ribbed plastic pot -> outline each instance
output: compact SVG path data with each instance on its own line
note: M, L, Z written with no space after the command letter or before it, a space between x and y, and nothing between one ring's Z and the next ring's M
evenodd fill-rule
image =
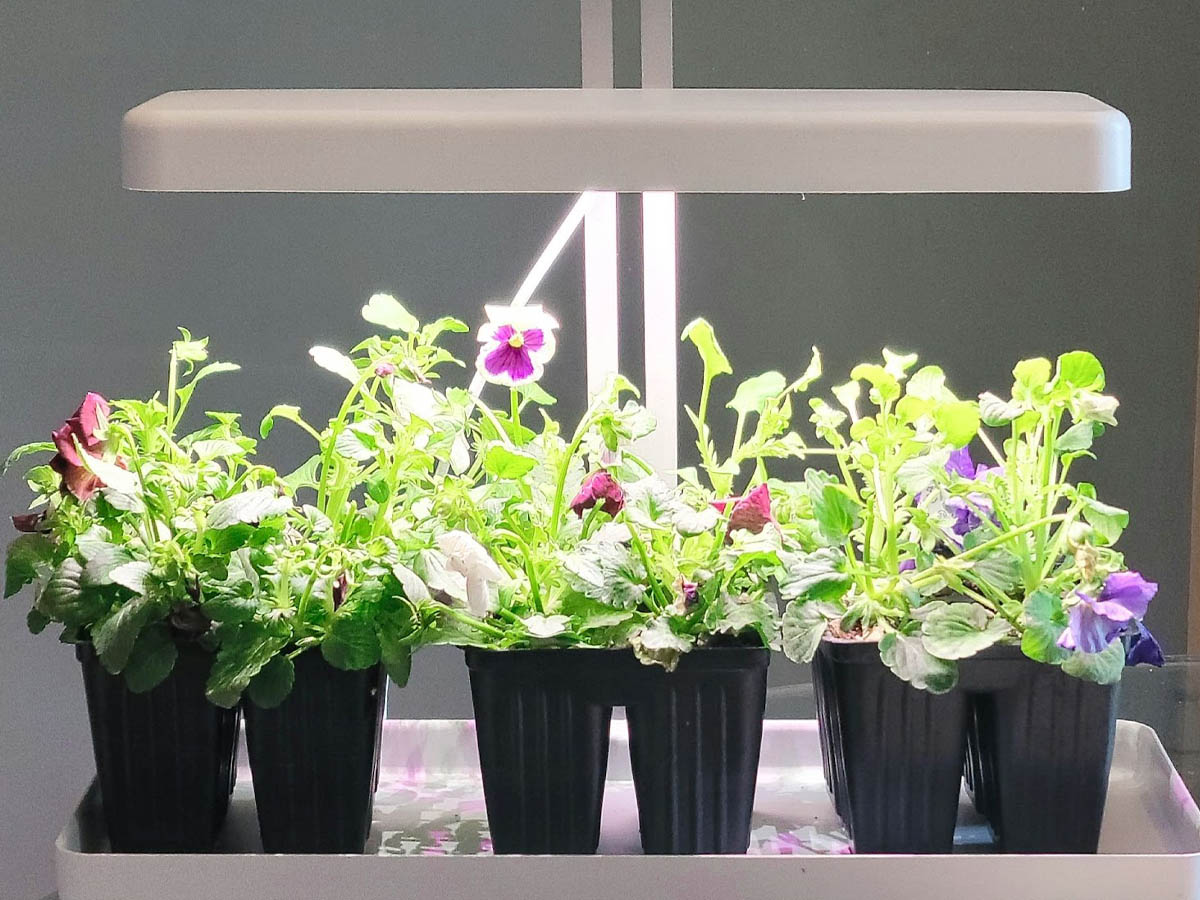
M1027 659L1017 647L995 647L961 665L963 683L970 692L972 706L968 761L976 809L990 820L999 850L1012 853L1095 853L1098 846L1112 756L1119 685L1099 685L1069 676L1058 668Z
M493 847L496 853L592 854L598 844L612 707L626 706L643 850L655 854L744 853L747 848L760 748L769 652L762 648L712 647L685 653L674 673L640 663L631 650L558 649L506 651L467 649L483 781Z
M210 852L225 818L236 772L234 762L239 713L214 706L205 697L205 686L212 663L212 654L190 642L179 642L177 660L169 677L146 693L129 692L122 676L108 674L89 643L76 646L82 669L103 811L113 853Z
M643 849L646 854L742 854L748 848L761 744L769 651L764 648L713 647L694 650L682 656L674 673L655 667L641 666L642 687L626 709L629 727L630 750Z
M247 741L260 833L265 853L362 853L370 833L384 709L386 676L382 665L355 671L340 670L327 663L318 650L308 650L295 659L295 680L291 693L279 706L264 710L248 700L244 703Z
M952 851L963 765L968 697L960 688L940 696L916 689L895 676L880 660L876 642L825 640L819 646L813 681L821 686L830 774L836 803L840 786L842 796L840 813L858 853L937 853Z
M612 703L602 702L587 684L611 684L622 662L613 651L559 649L500 651L467 648L465 653L470 675L480 762L493 850L499 854L595 854L599 839L601 806L607 764Z

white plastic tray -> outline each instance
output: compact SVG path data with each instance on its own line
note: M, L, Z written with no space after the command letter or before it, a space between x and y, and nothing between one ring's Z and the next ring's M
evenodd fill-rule
M274 856L255 854L258 844L250 775L243 758L220 853L204 855L130 855L108 853L93 786L56 842L60 900L257 900L511 897L526 900L586 900L590 898L766 898L773 897L852 898L1009 900L1200 897L1200 813L1151 728L1120 721L1100 850L1097 856L1006 856L986 853L990 834L963 798L955 854L942 856L853 856L824 787L815 722L775 720L766 723L750 853L744 857L644 857L640 850L624 722L614 721L599 856L495 857L491 855L471 721L401 721L387 722L373 832L367 856Z

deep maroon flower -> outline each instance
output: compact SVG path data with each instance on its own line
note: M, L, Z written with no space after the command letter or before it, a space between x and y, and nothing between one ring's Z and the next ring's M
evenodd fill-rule
M349 582L347 574L343 572L338 576L333 585L332 592L333 607L336 611L344 603L349 587Z
M15 515L11 517L14 527L17 531L25 533L36 533L44 531L45 511L39 511L25 514Z
M1126 653L1126 665L1146 664L1159 667L1165 664L1163 650L1153 635L1145 626L1141 624L1138 635L1133 638Z
M1102 651L1115 639L1144 617L1150 601L1157 593L1157 584L1145 581L1138 572L1127 571L1112 574L1108 576L1098 598L1076 591L1078 602L1068 610L1068 626L1062 633L1057 642L1064 649L1094 653Z
M570 506L581 518L584 510L590 509L600 504L603 511L613 518L624 508L625 499L623 490L614 477L605 469L597 469L585 478L580 490L571 502Z
M86 501L100 488L104 486L103 482L83 465L80 450L92 456L100 457L106 445L98 433L110 410L108 403L100 394L89 392L71 418L67 419L60 428L52 432L52 438L58 452L50 462L50 467L62 477L63 489L70 492L82 501Z
M755 534L761 533L768 523L776 523L771 508L771 501L768 486L764 483L757 486L741 498L713 501L711 505L722 513L732 504L726 535L736 530L745 530Z

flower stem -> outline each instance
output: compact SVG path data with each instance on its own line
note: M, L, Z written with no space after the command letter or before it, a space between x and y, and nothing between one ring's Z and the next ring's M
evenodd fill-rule
M519 446L523 443L521 437L520 403L518 393L515 388L510 388L510 419L513 426L513 442Z

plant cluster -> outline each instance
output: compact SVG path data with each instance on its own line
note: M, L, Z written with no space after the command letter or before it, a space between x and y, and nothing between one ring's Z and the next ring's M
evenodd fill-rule
M235 412L208 412L201 428L179 435L199 381L237 366L207 361L207 343L185 332L170 348L167 391L148 400L112 401L91 393L48 442L20 446L5 465L40 452L53 456L25 473L34 498L7 555L5 595L33 584L32 631L59 622L66 642L90 642L105 668L141 692L168 676L181 642L196 642L215 654L207 693L214 703L231 707L246 693L260 706L276 705L291 691L296 656L317 651L334 667L357 670L382 664L402 684L416 648L441 643L497 649L630 647L643 662L671 668L696 647L742 645L776 648L805 661L823 640L877 640L882 659L900 678L934 692L956 684L958 662L1001 642L1019 643L1027 656L1096 682L1114 681L1126 662L1161 662L1161 652L1141 621L1156 587L1128 569L1114 545L1129 515L1100 501L1093 486L1067 477L1116 416L1100 362L1084 351L1018 363L1010 395L959 399L939 368L884 349L882 360L857 366L829 400L806 396L823 371L818 351L797 378L770 371L738 383L726 405L737 417L727 456L719 451L708 420L714 385L733 370L708 322L698 319L683 332L704 363L699 404L688 411L697 436L698 467L656 474L637 453L655 423L630 382L614 375L569 431L550 415L556 400L538 383L555 349L556 321L540 307L490 307L477 336L476 372L509 395L494 407L466 388L443 384L443 369L462 365L442 342L469 329L453 317L423 325L390 295L378 294L362 308L363 318L381 331L347 352L314 346L312 360L348 385L343 403L324 424L311 423L296 405L276 405L260 424L260 439L284 420L311 436L314 453L298 470L284 475L261 463ZM777 460L806 466L800 478L772 476ZM794 411L809 409L805 438ZM975 465L970 448L987 453L988 465Z

